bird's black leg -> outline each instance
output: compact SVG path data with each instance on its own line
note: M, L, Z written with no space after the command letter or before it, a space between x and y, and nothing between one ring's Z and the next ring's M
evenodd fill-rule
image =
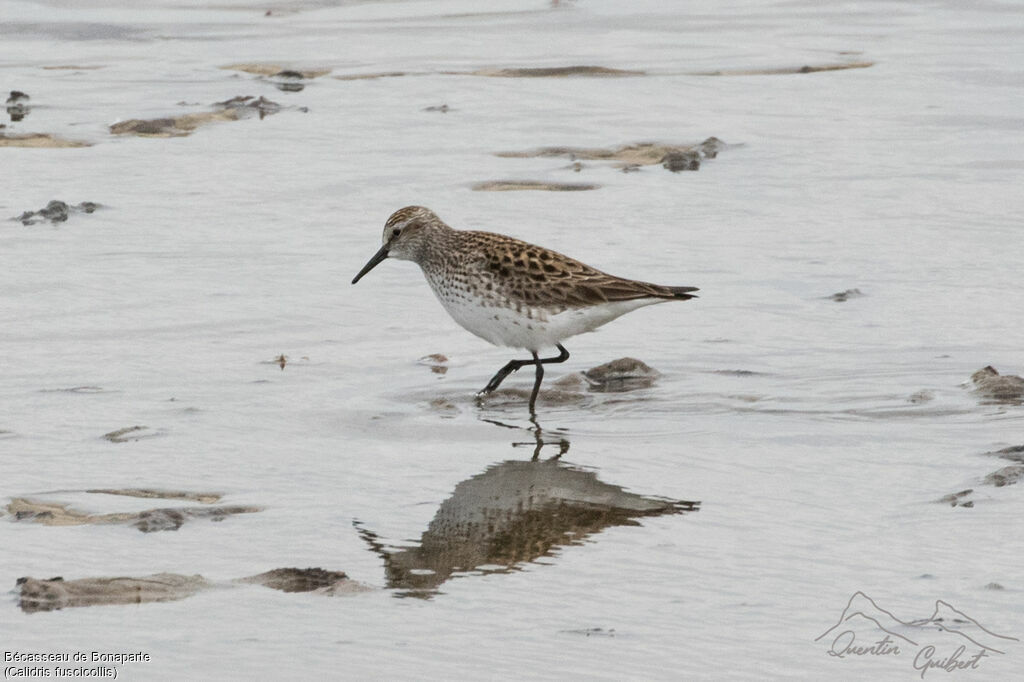
M532 360L528 361L512 360L496 373L489 382L478 394L480 396L488 394L496 390L505 378L511 373L516 371L526 364L532 364Z
M555 344L559 351L559 355L551 358L538 358L536 353L533 354L533 358L529 360L513 360L507 363L502 369L498 371L485 387L478 394L478 396L486 395L496 390L506 377L510 374L527 365L536 365L539 371L540 377L543 378L543 371L540 367L541 364L550 364L565 362L570 356L569 352L560 344ZM539 386L540 380L538 379L535 384L534 399L535 399ZM532 408L533 400L531 400L531 412Z
M529 402L529 410L531 415L535 415L535 404L543 378L544 374L543 364L537 353L533 352L532 354L536 368L535 383Z

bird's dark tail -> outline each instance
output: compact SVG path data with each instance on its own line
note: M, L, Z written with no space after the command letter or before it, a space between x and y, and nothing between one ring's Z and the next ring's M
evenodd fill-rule
M687 300L698 297L696 295L688 292L700 291L698 287L665 287L672 293L672 298L680 300Z

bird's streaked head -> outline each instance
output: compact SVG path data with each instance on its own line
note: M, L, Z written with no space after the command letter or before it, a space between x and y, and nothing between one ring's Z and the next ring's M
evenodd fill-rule
M408 206L394 212L387 220L382 233L382 247L367 263L351 282L354 284L383 260L389 257L404 260L418 261L431 233L439 229L449 229L431 210L421 206Z

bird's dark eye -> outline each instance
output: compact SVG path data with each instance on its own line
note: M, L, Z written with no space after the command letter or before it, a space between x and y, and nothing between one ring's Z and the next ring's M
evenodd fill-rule
M400 228L395 228L393 231L393 236L397 236L400 234L401 230Z

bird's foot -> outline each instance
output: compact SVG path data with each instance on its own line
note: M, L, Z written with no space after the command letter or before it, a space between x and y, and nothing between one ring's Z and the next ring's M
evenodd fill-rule
M506 367L491 379L487 385L476 394L480 397L491 393L495 391L509 374L518 371L519 367L510 368Z

